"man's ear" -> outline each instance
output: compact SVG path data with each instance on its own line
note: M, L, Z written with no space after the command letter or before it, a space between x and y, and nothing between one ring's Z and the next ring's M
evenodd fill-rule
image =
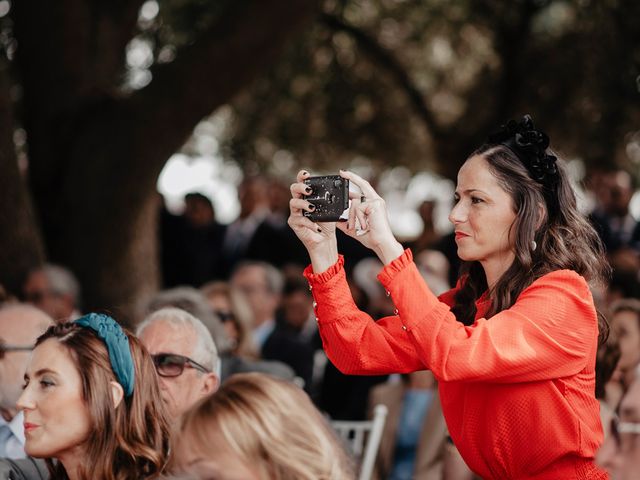
M220 383L218 378L215 373L208 373L204 375L202 391L203 396L209 395L217 391Z
M124 397L124 391L122 386L118 382L114 381L110 381L111 394L114 407L114 409L118 407Z

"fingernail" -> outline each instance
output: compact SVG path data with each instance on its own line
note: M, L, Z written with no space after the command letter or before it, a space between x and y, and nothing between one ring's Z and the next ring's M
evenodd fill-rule
M318 233L321 233L322 231L322 229L318 227L317 230Z
M314 211L316 207L314 204L309 204L308 208L310 211Z
M302 171L302 175L304 176L309 175L309 172L305 171Z
M306 193L309 194L312 192L312 188L310 187L306 187L305 190Z

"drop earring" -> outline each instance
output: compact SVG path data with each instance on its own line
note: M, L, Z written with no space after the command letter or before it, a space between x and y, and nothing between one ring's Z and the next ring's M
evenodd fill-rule
M531 250L534 251L537 249L537 244L535 240L532 240L531 243Z

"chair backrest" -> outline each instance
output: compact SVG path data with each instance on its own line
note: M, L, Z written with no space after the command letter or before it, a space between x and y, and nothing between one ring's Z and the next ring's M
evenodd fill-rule
M350 452L360 463L358 480L369 480L372 478L375 462L380 444L383 430L387 415L388 410L385 405L379 404L374 407L372 420L362 421L354 421L332 420L331 425L343 439Z

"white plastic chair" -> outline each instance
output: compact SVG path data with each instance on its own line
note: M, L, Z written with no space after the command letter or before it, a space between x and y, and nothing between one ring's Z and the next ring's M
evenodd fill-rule
M386 406L382 404L377 404L373 410L373 419L365 421L354 421L332 420L331 424L334 429L345 442L350 452L360 463L358 480L370 480L372 477L376 459L388 410Z

